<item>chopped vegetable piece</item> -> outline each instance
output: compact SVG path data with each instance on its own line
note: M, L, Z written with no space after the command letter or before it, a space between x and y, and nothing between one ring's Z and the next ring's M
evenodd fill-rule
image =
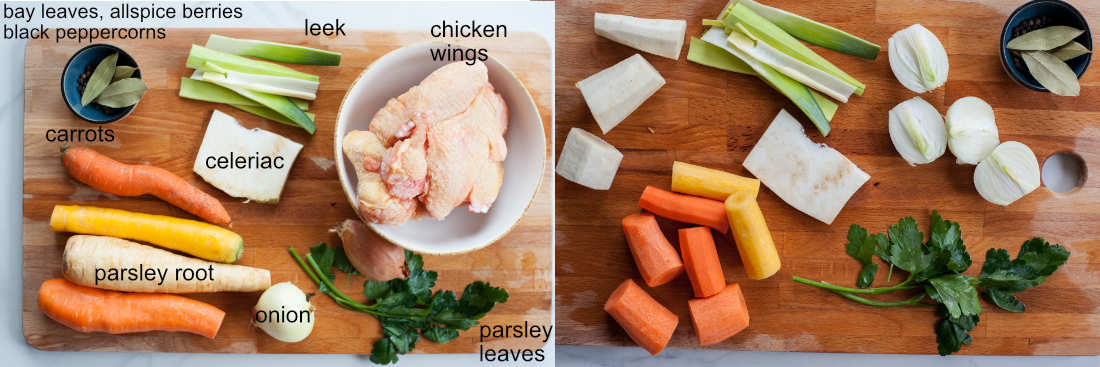
M740 4L744 5L771 22L791 35L804 41L828 49L847 54L872 60L876 59L881 47L876 44L857 37L838 29L780 9L761 4L753 0L735 0Z
M297 124L267 107L250 105L246 105L230 104L230 106L238 109L269 120L286 125L298 127L298 124ZM304 114L312 120L315 120L315 114L308 112Z
M203 71L196 71L195 74L199 78L191 77L181 77L181 83L179 96L185 98L210 102L229 104L237 106L266 107L250 99L246 98L227 88L208 82L202 81ZM310 103L304 100L295 98L289 98L298 108L304 111L308 111Z
M260 74L253 74L228 70L215 63L208 62L202 75L203 80L224 86L242 88L254 91L309 100L316 100L316 93L319 86L319 82L280 76L272 76Z
M749 315L744 297L739 285L735 283L727 286L714 296L694 299L688 301L692 322L700 345L709 345L718 343L729 338L747 328L750 322Z
M41 311L50 318L68 327L83 333L102 332L113 334L121 334L154 331L187 332L214 339L224 319L225 312L211 305L195 300L177 295L155 294L134 294L100 290L76 285L59 278L43 282L38 292L38 304Z
M907 161L911 166L930 163L943 155L947 148L947 135L944 120L936 108L918 96L902 102L889 111L888 131L894 146L903 159Z
M333 66L339 66L341 57L341 53L295 45L258 40L238 39L211 34L205 45L206 48L241 56L249 56L277 62L296 64Z
M1040 186L1040 169L1035 155L1029 147L1016 141L1009 141L1000 144L984 159L977 166L974 173L974 184L979 194L988 201L997 205L1006 206L1012 203L1035 190Z
M787 76L803 84L842 102L847 102L850 95L857 90L855 86L825 71L786 54L768 44L759 36L747 28L742 23L738 23L726 40L732 45L750 57L775 69Z
M755 280L765 279L775 274L781 267L780 258L761 210L754 196L747 192L742 191L732 193L724 204L739 254L749 278Z
M661 87L665 84L664 78L640 54L636 54L614 65L576 83L602 132L606 134L624 120Z
M739 191L750 191L754 199L759 191L760 181L756 179L744 177L735 174L678 161L674 161L672 168L671 191L718 200L725 200L731 193Z
M958 164L977 164L989 155L999 143L999 134L995 119L993 108L982 99L975 97L964 97L955 101L947 111L945 122L948 139L947 143L952 154L956 156Z
M206 71L209 63L216 64L224 69L247 73L295 78L310 81L319 81L319 77L315 75L299 72L295 70L281 65L268 62L250 59L196 45L192 45L185 67Z
M118 162L87 147L67 147L62 155L62 162L68 173L75 179L100 191L119 196L136 196L151 194L205 220L218 224L228 224L231 220L229 214L217 199L205 193L178 176L164 169L148 165L131 165Z
M645 282L650 288L665 284L683 273L684 266L679 255L665 237L653 216L648 214L637 213L625 217L622 221L623 229L635 263Z
M679 243L682 254L684 267L691 283L695 297L709 297L721 291L726 285L724 274L718 256L717 250L710 230L706 227L693 227L678 230Z
M889 59L891 68L895 76L901 84L911 91L918 93L923 93L931 91L944 85L948 79L949 64L946 52L941 42L931 31L919 24L915 24L893 34L889 40Z
M213 225L196 221L165 216L138 213L121 210L86 206L77 206L55 205L50 218L50 229L55 232L69 232L116 237L146 242L172 250L187 253L206 260L231 263L239 259L243 253L243 240L240 235L226 229Z
M599 13L594 14L594 23L595 33L618 43L652 54L672 59L678 59L684 40L686 28L686 21L682 20L641 18L623 15Z
M194 162L193 171L209 183L231 196L246 198L256 202L272 204L278 203L293 163L301 149L302 145L279 135L258 128L247 129L242 126L232 117L215 109L212 114ZM230 156L245 157L251 163L255 157L255 162L243 167L236 166L237 162L232 162L233 168L219 167L216 163L219 159Z
M862 95L865 89L865 85L847 74L837 67L801 43L785 31L747 7L743 4L736 4L730 10L728 14L723 20L727 29L735 29L738 23L747 29L754 35L764 42L790 56L841 79L855 87L855 95Z
M830 225L850 198L871 177L839 152L825 145L813 142L805 135L805 131L795 118L782 109L744 161L743 166L788 204L808 215Z
M299 108L287 97L235 87L218 83L214 83L227 88L276 112L294 122L309 133L312 134L316 131L316 126L312 118Z
M68 238L63 254L63 268L64 277L75 284L90 287L129 292L158 293L252 292L263 291L271 285L269 270L237 265L214 263L172 253L168 251L114 237L75 235ZM197 276L191 279L171 275L155 279L140 277L136 280L127 276L125 269L166 269L171 273L181 270L194 271L196 275L208 271L209 279ZM113 277L109 274L117 269L119 277Z
M670 340L678 323L678 317L654 299L630 279L627 279L613 292L605 304L604 310L609 313L626 332L634 342L654 356L660 353Z
M730 53L721 47L710 43L696 37L692 37L689 43L689 48L687 58L690 61L711 67L742 74L753 75L757 75L748 64Z
M678 194L659 189L652 186L646 186L638 203L640 207L655 214L672 220L711 227L724 234L729 230L725 209L722 202L698 197Z
M596 136L581 129L575 127L570 130L557 163L556 172L564 178L570 181L595 190L606 190L610 188L622 159L623 154L610 144Z

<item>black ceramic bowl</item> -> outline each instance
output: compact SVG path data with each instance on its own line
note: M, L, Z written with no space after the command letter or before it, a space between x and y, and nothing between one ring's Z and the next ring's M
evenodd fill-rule
M1086 32L1074 39L1090 50L1093 49L1091 33L1085 19L1081 13L1071 5L1063 1L1057 0L1036 0L1027 3L1016 9L1009 17L1002 30L1000 42L1000 53L1002 65L1011 78L1016 82L1030 89L1043 92L1047 91L1030 73L1020 56L1014 54L1006 48L1007 43L1012 39L1030 31L1049 26L1062 25L1082 29ZM1069 67L1074 71L1078 78L1082 76L1091 62L1092 54L1090 53L1066 61Z
M94 44L85 47L76 52L69 60L64 68L61 80L62 96L67 107L78 117L89 122L102 124L116 121L129 115L137 105L121 108L108 108L92 103L85 106L81 105L81 85L82 74L88 74L105 58L116 52L119 54L116 65L138 67L136 61L127 53L116 46L105 44ZM140 68L131 76L135 78L141 78L141 72Z

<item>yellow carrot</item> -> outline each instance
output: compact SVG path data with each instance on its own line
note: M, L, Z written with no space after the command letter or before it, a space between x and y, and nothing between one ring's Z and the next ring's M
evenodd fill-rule
M754 199L759 191L760 181L757 179L744 177L734 174L678 161L674 161L672 171L672 178L671 191L718 200L725 200L732 193L738 191L750 191Z
M741 258L747 274L750 279L758 280L770 277L780 269L780 259L759 205L750 191L739 191L730 195L725 202L728 220Z
M217 226L197 221L164 216L130 212L122 210L95 207L58 205L54 207L50 220L50 229L56 232L69 232L117 237L151 243L165 248L190 254L203 259L227 263L231 263L239 259L243 252L243 239L238 234Z

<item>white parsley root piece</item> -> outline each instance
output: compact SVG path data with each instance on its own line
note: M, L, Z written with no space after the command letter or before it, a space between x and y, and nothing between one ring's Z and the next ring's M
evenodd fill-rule
M614 179L623 156L615 147L598 137L579 128L571 128L557 163L556 173L568 180L586 187L598 190L605 190L609 189Z
M974 183L977 190L982 197L992 203L1003 206L1007 206L1038 188L1040 184L1040 169L1035 155L1031 149L1022 143L1014 141L1009 141L1000 144L984 159L977 165L974 175Z
M580 90L593 116L604 134L608 133L634 111L660 88L665 84L665 80L652 65L647 62L640 54L636 54L575 84Z
M621 44L626 45L641 51L672 59L678 59L684 42L687 22L683 20L641 18L623 15L599 13L594 14L594 28L596 34Z
M788 204L802 212L827 224L831 224L850 198L871 177L834 149L811 141L798 121L785 110L781 110L744 161L743 166Z
M230 116L214 109L192 169L206 181L231 196L244 198L261 203L274 204L278 202L292 165L301 149L302 145L276 134L260 129L246 129ZM219 159L225 158L224 164L235 164L243 156L245 167L221 168L225 165L219 166Z

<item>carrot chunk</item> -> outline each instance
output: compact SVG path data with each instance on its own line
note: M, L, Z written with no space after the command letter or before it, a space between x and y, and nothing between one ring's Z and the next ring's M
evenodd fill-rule
M723 290L726 284L724 276L712 234L707 227L692 227L678 230L680 248L682 253L684 266L691 282L695 297L709 297Z
M749 315L741 289L738 284L730 284L717 294L712 297L689 300L689 307L693 325L700 345L711 345L722 341L740 332L749 326Z
M678 221L711 227L724 234L730 229L726 217L726 212L722 202L693 196L677 194L647 185L639 201L639 206L659 216Z
M658 355L668 343L672 336L678 323L678 317L654 299L635 283L631 279L627 279L613 292L604 306L604 310L609 313L626 332L634 342L646 350L652 355Z
M650 287L660 286L679 276L684 271L680 256L661 231L653 215L637 213L627 216L621 221L632 255L645 283Z

